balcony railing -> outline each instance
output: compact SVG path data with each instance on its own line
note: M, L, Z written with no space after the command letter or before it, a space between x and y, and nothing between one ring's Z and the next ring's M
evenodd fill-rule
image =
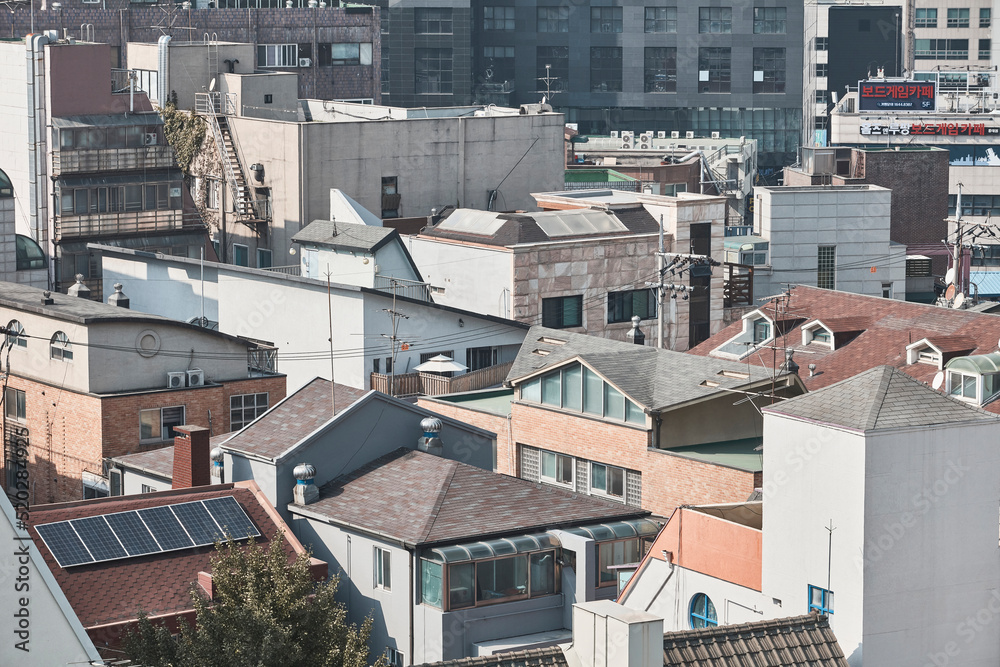
M430 295L429 284L427 283L376 274L374 277L374 289L388 293L429 302L431 301Z
M740 264L727 263L724 266L724 307L728 308L736 306L753 306L753 266Z
M252 376L261 375L267 375L277 373L277 356L278 348L274 346L258 343L258 347L248 349L248 371Z
M69 151L52 151L52 171L55 176L70 173L172 168L176 165L175 154L172 147L156 145L138 148L92 149Z
M296 265L264 267L264 270L271 271L271 272L294 276L301 276L301 265L297 264Z
M502 384L513 365L513 361L510 361L449 378L439 374L417 372L397 375L374 373L370 374L370 388L390 395L403 396L423 395L434 396L484 389Z
M726 225L724 228L724 233L725 237L729 237L748 236L753 234L753 225Z
M206 227L198 213L185 214L182 210L155 210L151 211L141 211L79 215L57 216L55 223L55 233L58 240L73 237L102 236L149 233L185 229L196 229Z

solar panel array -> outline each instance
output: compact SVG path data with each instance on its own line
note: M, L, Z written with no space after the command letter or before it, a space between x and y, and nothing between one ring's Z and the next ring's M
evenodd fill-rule
M208 545L228 537L238 540L259 536L259 531L233 496L215 498L38 525L36 529L59 565L63 568Z

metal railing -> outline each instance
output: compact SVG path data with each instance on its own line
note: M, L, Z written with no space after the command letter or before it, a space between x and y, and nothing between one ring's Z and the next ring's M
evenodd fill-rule
M111 68L111 90L112 94L128 94L130 91L141 92L132 85L137 76L135 70Z
M724 236L729 237L748 236L753 234L753 225L726 225L724 228Z
M264 267L264 270L287 275L297 276L301 276L301 265L297 264L296 265L280 266Z
M432 301L430 294L429 283L410 280L376 274L374 277L374 289L396 295L428 302Z
M257 348L248 348L248 370L251 375L255 374L272 374L277 373L277 355L278 347L259 344Z
M410 396L419 395L434 396L479 390L502 384L513 365L513 360L453 377L448 377L438 374L420 372L394 375L388 374L370 373L370 389L397 396Z
M55 233L57 239L92 236L134 234L167 231L181 229L204 228L205 224L198 213L185 213L180 210L154 210L148 211L114 212L79 215L57 216L55 220Z
M753 306L753 266L726 262L724 266L724 307Z
M236 115L235 95L214 91L213 92L195 93L195 112L201 115Z
M168 144L143 147L52 151L52 171L55 176L65 173L132 170L162 168L170 168L176 165L175 152Z

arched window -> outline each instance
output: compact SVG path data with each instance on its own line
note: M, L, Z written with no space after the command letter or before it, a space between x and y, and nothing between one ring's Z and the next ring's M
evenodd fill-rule
M24 328L18 320L11 320L7 327L6 343L13 348L14 346L26 348L27 344L27 339L24 333Z
M698 593L692 599L690 610L690 617L691 627L696 629L701 628L717 626L718 624L716 610L711 600L703 593Z
M71 361L73 357L72 347L67 335L61 331L57 331L53 336L50 342L50 358L65 361Z

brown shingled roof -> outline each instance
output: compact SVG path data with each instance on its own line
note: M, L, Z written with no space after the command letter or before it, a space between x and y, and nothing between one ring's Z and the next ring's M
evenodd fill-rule
M210 559L215 546L206 546L64 568L59 565L33 526L60 521L233 495L262 534L256 542L266 546L279 529L285 532L284 547L289 556L303 549L254 482L199 487L133 496L121 496L68 503L32 506L29 533L81 623L86 627L123 623L135 619L140 609L152 616L180 614L193 609L190 593L200 571L211 572Z
M829 320L850 317L856 312L868 320L867 328L851 340L833 350L817 345L802 346L801 325L795 326L773 342L774 346L807 352L795 357L801 366L800 377L809 391L830 385L881 365L891 365L927 384L938 371L935 366L923 363L907 364L906 346L923 338L953 340L962 337L969 339L960 345L975 345L966 351L970 354L982 354L995 351L1000 333L1000 317L995 315L861 295L799 285L793 287L785 309L786 315L801 317L803 323L820 319L825 325ZM742 331L742 321L737 321L694 348L688 353L706 356ZM773 355L779 365L784 360L781 354L753 354L742 362L758 368L770 364ZM983 407L989 411L1000 413L1000 400ZM816 374L811 377L806 369L808 364L816 364ZM769 303L763 309L770 314L772 307Z
M562 650L557 646L544 648L532 649L496 654L492 655L458 659L432 663L425 663L414 667L564 667L568 665Z
M562 526L596 523L649 515L647 511L488 471L460 462L405 448L400 448L324 485L320 499L304 508L290 504L290 511L306 510L309 514L321 514L334 523L344 523L414 545L448 542L535 531Z

